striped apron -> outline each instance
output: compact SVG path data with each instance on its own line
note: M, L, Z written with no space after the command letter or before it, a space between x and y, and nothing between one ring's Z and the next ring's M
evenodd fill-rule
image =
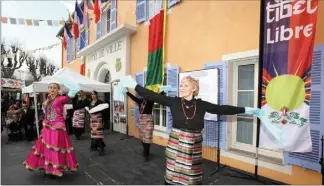
M191 132L183 130L173 128L170 134L168 142L166 149L166 166L165 181L170 184L197 185L202 184L202 175L203 171L202 166L202 136L201 132Z
M82 128L84 127L85 117L85 110L84 108L80 108L82 109L75 110L73 114L73 116L72 123L73 127L78 128Z
M142 142L147 143L152 143L153 135L153 131L154 127L152 115L150 114L141 114L139 120L139 136Z
M91 134L91 138L94 139L103 139L104 137L103 129L104 129L102 118L102 114L100 113L93 113L95 114L91 114L90 117Z

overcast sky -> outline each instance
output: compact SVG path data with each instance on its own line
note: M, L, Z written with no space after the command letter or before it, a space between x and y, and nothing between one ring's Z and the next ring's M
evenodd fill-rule
M57 20L62 20L63 17L67 21L68 15L68 8L72 14L73 10L74 12L75 1L1 1L1 16L4 17L22 18L29 19ZM17 25L5 24L1 24L1 39L5 38L5 40L9 42L17 39L24 49L34 49L43 47L62 42L56 36L61 27L62 26L57 27L43 25L37 26ZM46 55L48 59L52 61L55 65L60 66L62 57L61 54L61 43L60 45L49 50L36 53L35 55ZM81 0L77 1L81 3Z

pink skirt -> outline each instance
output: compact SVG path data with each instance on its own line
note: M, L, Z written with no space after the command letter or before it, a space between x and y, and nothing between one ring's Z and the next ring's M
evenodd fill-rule
M27 158L24 162L25 167L29 170L45 170L45 173L57 176L63 176L63 173L67 171L76 171L78 166L75 154L70 140L65 127L62 127L62 124L58 125L49 125L44 122L43 125L44 126L40 136L32 148L31 152Z

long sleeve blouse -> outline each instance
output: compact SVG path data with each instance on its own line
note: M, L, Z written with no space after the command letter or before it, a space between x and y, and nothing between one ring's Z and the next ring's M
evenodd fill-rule
M141 112L141 107L144 107L141 114L152 114L152 110L154 105L154 101L146 100L139 98L138 98L130 93L129 92L125 93L136 103L137 103L139 107L139 111Z
M174 97L164 96L137 85L134 90L142 97L147 100L151 100L155 102L159 103L168 107L170 107L173 123L173 128L184 129L195 131L201 131L204 127L204 116L206 112L213 114L224 115L233 115L242 113L246 112L244 107L238 107L226 105L218 105L207 102L200 99L193 99L189 101L178 97Z

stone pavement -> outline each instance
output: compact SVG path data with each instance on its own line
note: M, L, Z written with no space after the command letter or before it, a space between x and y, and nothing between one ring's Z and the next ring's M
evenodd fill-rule
M90 152L89 147L90 143L88 135L84 135L81 140L76 140L73 135L70 136L80 165L77 172L66 173L63 178L51 179L43 176L43 172L34 172L26 170L22 164L30 151L34 142L12 142L5 144L7 137L4 131L1 138L2 139L1 156L1 185L12 184L37 185L41 184L50 185L101 185L124 185L137 184L146 185L150 184L155 185L164 185L163 179L165 168L164 147L153 144L151 148L151 159L148 163L141 158L142 151L142 147L139 140L131 137L124 139L124 136L118 133L110 133L105 135L106 151L105 156L98 156L97 152ZM204 172L203 182L207 185L220 185L224 184L229 185L256 185L261 183L254 180L243 179L224 176L227 170L209 177L215 166L215 162L203 161ZM270 180L264 179L269 184L271 184Z

